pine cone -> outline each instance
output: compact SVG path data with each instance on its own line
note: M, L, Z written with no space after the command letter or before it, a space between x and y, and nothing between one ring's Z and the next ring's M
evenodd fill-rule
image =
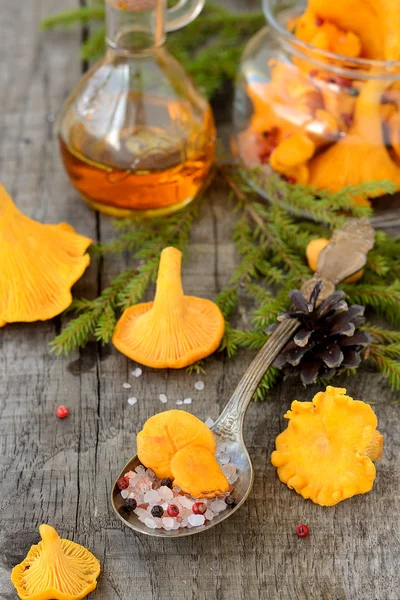
M363 331L357 331L357 327L364 323L364 307L359 305L348 306L345 300L345 293L337 290L317 307L317 300L322 287L322 282L318 282L313 291L309 302L298 290L291 291L290 295L295 311L278 315L278 321L295 318L301 322L301 327L274 362L274 366L281 368L288 374L299 374L304 385L308 385L315 382L318 376L329 380L342 369L358 367L361 361L361 350L371 342L370 334Z

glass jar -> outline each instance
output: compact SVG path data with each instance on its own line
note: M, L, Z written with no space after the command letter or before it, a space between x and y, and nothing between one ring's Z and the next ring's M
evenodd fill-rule
M306 184L336 192L348 185L357 185L366 181L390 179L400 188L400 63L346 57L316 48L298 39L291 30L306 7L306 1L297 2L292 8L279 9L279 2L264 0L264 8L269 24L250 40L242 58L235 92L234 115L234 151L247 169L249 181L254 183L252 168L259 167L253 172L268 174L275 171L289 182Z
M182 67L165 49L165 32L177 29L192 21L201 11L205 0L182 0L172 9L166 10L166 0L106 0L107 49L105 55L82 79L67 101L60 118L59 136L62 159L71 181L85 201L93 208L117 217L164 215L177 210L188 204L200 190L213 163L216 135L212 112L208 102L194 86Z

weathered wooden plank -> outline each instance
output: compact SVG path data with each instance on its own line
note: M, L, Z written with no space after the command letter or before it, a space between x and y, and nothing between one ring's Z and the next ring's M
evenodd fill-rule
M134 365L112 349L98 350L96 344L66 360L49 356L47 344L54 335L58 322L42 324L9 326L0 331L0 600L16 598L8 579L11 567L24 556L29 545L37 541L37 525L45 520L59 528L63 534L89 546L102 562L103 574L93 599L192 600L336 600L397 600L400 525L399 408L391 403L395 399L376 374L363 370L358 377L346 381L350 394L376 403L375 407L387 444L373 492L327 510L304 501L279 482L269 460L276 436L285 425L282 416L293 398L309 399L317 388L306 391L290 380L275 389L266 405L251 405L246 422L246 438L256 470L255 487L246 505L228 521L207 533L182 540L157 541L128 532L113 516L108 501L113 478L134 450L135 434L149 416L162 409L157 395L167 393L170 409L178 398L191 396L194 402L188 409L201 418L218 415L252 357L245 354L229 362L220 355L208 361L205 392L194 392L195 377L182 372L144 370L142 378L135 380L129 374ZM46 221L67 220L88 235L97 236L94 215L81 203L67 181L57 155L52 119L63 99L79 79L80 65L75 57L80 35L73 33L40 34L33 26L43 15L74 4L74 0L38 0L20 12L10 2L0 8L1 46L3 65L0 75L1 134L0 139L0 176L24 211ZM212 205L204 204L202 218L195 226L189 259L184 268L184 285L189 293L213 297L234 267L235 255L230 233L232 219L225 198L214 192ZM96 293L98 281L95 265L80 283L79 293ZM102 285L121 268L122 262L106 260L100 277ZM65 402L71 409L70 419L58 422L53 413L57 405ZM299 541L293 531L299 522L309 523L311 537ZM102 216L99 222L103 240L112 234L110 220ZM138 397L139 403L132 407L126 402L130 394ZM129 391L121 387L126 380L133 385ZM242 9L244 4L236 0L235 6Z

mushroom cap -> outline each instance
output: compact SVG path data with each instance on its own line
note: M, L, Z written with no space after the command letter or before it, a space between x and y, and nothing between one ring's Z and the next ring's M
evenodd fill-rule
M203 447L198 447L189 445L176 452L171 461L171 471L174 478L174 486L180 487L182 491L189 493L195 498L213 498L229 491L230 486L228 481L215 458L214 454L208 449Z
M115 347L121 352L133 360L152 368L182 368L210 355L217 349L223 337L225 326L224 318L218 306L209 300L190 296L184 296L181 284L180 272L182 253L174 248L165 248L161 255L156 294L154 302L142 303L126 309L116 326L112 340Z
M41 224L25 216L17 209L4 187L0 185L0 327L12 322L30 322L50 319L64 311L72 302L71 288L82 275L90 263L90 258L86 251L92 242L89 238L76 234L74 229L64 222L57 225Z
M305 498L323 506L331 506L356 494L366 493L372 489L376 473L375 467L372 461L380 459L382 453L383 437L377 430L377 418L371 407L346 395L345 389L328 386L325 392L318 393L311 402L302 402L294 401L285 416L289 421L288 427L276 438L276 448L271 457L272 464L277 467L279 479Z
M42 539L37 545L33 545L24 560L12 570L11 580L15 587L21 600L81 600L96 588L98 577L100 573L100 563L87 549L80 545L65 539L60 539L55 529L49 525L43 524L39 528Z
M211 430L199 419L186 411L176 410L170 410L155 415L147 420L142 429L137 436L137 447L139 459L145 467L152 469L160 479L167 477L174 478L171 468L171 460L176 452L187 446L200 446L205 448L214 455L216 450L216 442Z

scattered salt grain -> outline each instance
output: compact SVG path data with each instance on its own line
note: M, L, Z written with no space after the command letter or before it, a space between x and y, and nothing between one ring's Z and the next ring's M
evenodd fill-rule
M165 403L167 403L168 400L166 395L164 394L160 394L159 397L160 402Z
M135 370L131 372L131 375L136 378L140 377L142 374L142 369L140 368L136 368Z
M160 498L158 491L151 489L145 493L144 498L144 502L147 503L155 503L159 502Z
M183 400L183 403L188 405L192 403L192 399L191 398L187 398Z
M205 424L207 427L211 427L214 423L214 421L211 417L207 417L206 422L205 420Z
M183 403L183 401L181 400L177 400L176 403L176 405L182 405Z
M194 384L194 388L198 391L200 391L204 390L205 385L203 381L199 381Z
M125 389L129 389L131 388L131 384L127 383L123 383L122 387Z
M127 489L123 489L125 490L121 490L121 496L124 500L125 499L129 496L129 490Z
M172 500L172 499L174 496L173 492L169 487L165 486L161 486L157 491L161 499L162 500L167 501Z
M151 529L156 529L157 527L156 522L151 518L146 518L144 522L146 526L150 528Z
M199 515L193 514L188 517L188 522L193 526L200 526L204 524L205 520L205 519L204 515Z
M218 455L225 452L227 450L227 446L226 442L218 442L217 444L216 451L216 455Z
M140 475L144 475L146 472L146 471L143 465L138 465L135 469L135 473ZM129 474L128 475L129 477Z
M137 398L135 397L132 397L128 398L128 404L133 405L135 405L137 402Z

